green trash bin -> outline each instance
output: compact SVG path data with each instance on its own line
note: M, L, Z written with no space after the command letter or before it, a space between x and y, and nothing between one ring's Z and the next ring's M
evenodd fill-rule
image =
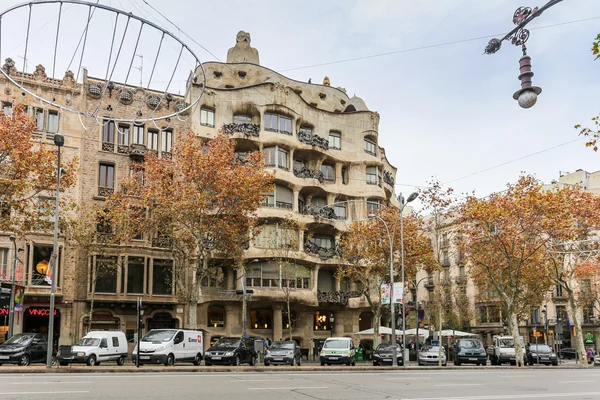
M363 349L362 348L358 348L356 351L355 357L356 361L364 361Z

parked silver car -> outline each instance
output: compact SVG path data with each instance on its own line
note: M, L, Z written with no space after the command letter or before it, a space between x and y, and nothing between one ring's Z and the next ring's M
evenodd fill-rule
M439 365L439 353L440 347L436 346L426 345L421 350L418 355L418 365ZM447 360L444 348L442 346L442 365L445 366L447 365Z

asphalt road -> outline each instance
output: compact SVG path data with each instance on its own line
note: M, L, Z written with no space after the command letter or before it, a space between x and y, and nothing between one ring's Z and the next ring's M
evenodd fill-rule
M120 373L86 374L0 374L0 400L98 400L103 399L152 400L156 399L273 400L292 399L315 400L489 400L516 399L542 399L595 400L600 399L600 369L579 370L551 369L458 370L354 372L349 368L348 372L343 371L303 372L278 373L274 372L252 373L151 373L126 374Z

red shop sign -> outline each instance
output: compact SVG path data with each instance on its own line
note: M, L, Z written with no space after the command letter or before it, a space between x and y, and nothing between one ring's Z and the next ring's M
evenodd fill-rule
M50 315L50 309L48 308L29 308L27 311L28 315L33 316L42 317L46 317ZM54 312L54 316L58 315L57 314L57 310L55 308Z
M5 315L9 315L9 309L7 308L0 308L0 316Z

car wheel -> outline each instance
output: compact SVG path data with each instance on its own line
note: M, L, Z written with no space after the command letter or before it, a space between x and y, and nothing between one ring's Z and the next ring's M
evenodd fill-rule
M265 361L264 366L269 366L270 365L267 361L266 363Z
M397 366L403 366L404 364L404 362L403 361L399 361L398 363L397 361Z
M173 366L175 361L174 355L173 354L169 354L164 364L166 366Z
M240 366L241 364L241 359L239 355L238 354L235 358L235 366Z
M125 358L126 357L122 356L117 359L117 365L119 366L123 366L125 363Z
M351 365L354 366L356 365L354 360L352 360Z
M198 366L200 366L201 365L202 357L200 354L197 354L194 360L193 365Z
M373 361L372 365L373 363L373 366L379 366L379 364L377 362Z
M447 363L443 363L442 366L445 367L447 366Z
M91 355L88 359L86 363L87 365L92 367L96 365L96 357L95 355Z
M250 361L249 365L252 366L258 365L257 364L257 359L256 355L253 355Z
M326 364L323 362L320 363L322 367L323 366Z
M552 362L553 367L554 366L558 366L558 362L556 361L557 362Z
M292 366L296 366L297 362L296 363L296 359L294 356L293 358L290 365Z
M26 366L30 365L30 356L26 354L25 354L21 356L19 362L19 366Z
M66 362L59 362L59 365L62 366L68 366L68 363Z
M212 363L208 362L205 362L205 366L212 366Z
M455 365L460 366L461 364L461 363L460 359L456 359L455 361Z
M96 366L100 366L101 364L101 362L96 362Z

